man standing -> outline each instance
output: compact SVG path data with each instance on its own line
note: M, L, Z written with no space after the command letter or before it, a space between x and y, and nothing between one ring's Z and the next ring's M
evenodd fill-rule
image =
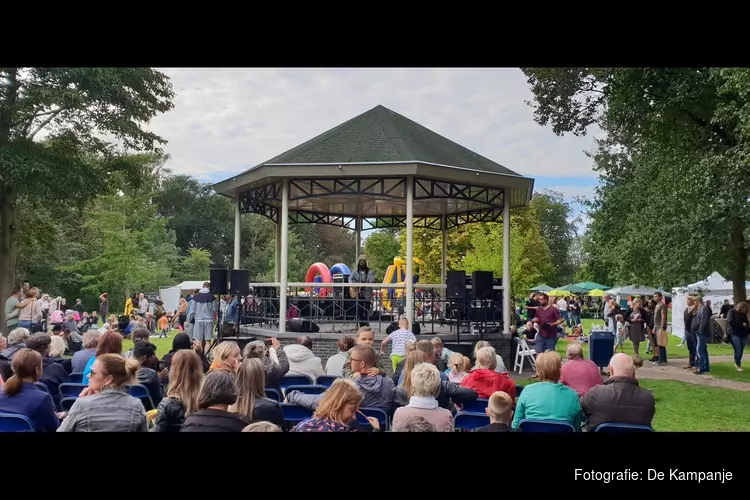
M683 313L684 327L684 335L682 344L686 344L689 352L689 365L684 368L686 369L696 369L696 340L695 331L693 327L694 314L698 312L695 309L695 297L687 297L687 305Z
M9 332L17 327L18 323L18 318L20 313L20 309L16 307L20 300L22 291L20 286L15 286L12 290L12 295L6 300L5 307L5 325L2 333L7 336Z
M356 311L359 323L358 327L369 326L369 317L372 306L372 302L373 288L367 287L351 287L351 294L352 298L356 299ZM365 256L360 256L358 260L357 270L349 276L350 283L376 283L375 273L369 267ZM407 318L410 322L412 318Z
M707 345L712 333L712 312L710 306L704 303L703 298L699 297L696 299L697 303L696 324L697 322L696 335L696 349L698 360L698 367L694 370L698 374L708 374L710 369Z
M663 360L660 352L662 348L666 351L667 329L667 307L661 292L655 292L653 298L657 302L653 312L654 317L653 319L654 355L650 361L661 364L666 363L666 352L664 353Z
M539 325L539 333L535 338L535 350L539 353L547 351L554 350L558 339L557 326L563 323L563 319L559 308L551 305L549 302L549 296L545 293L541 293L538 297L540 306L536 311L536 315L532 322Z
M720 311L720 317L726 319L728 313L733 307L730 303L728 299L725 299Z

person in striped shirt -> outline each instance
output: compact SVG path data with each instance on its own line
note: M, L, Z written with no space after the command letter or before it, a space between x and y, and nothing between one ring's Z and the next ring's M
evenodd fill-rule
M416 337L409 329L409 320L403 316L399 321L399 329L388 335L381 343L381 353L385 348L386 344L390 341L392 341L391 357L393 369L395 371L398 364L406 356L405 347L407 342L412 341L416 341Z

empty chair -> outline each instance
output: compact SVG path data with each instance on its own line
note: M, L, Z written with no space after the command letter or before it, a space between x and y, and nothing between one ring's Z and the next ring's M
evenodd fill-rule
M76 397L67 397L61 399L60 406L62 410L62 411L66 411L66 412L70 410L75 402L78 398Z
M536 370L536 351L530 347L525 339L519 337L518 339L513 371L517 371L520 375L522 373L524 361L527 358L532 369Z
M83 383L83 372L74 372L70 374L70 379L71 383Z
M147 412L155 408L155 406L149 394L148 390L144 385L138 384L131 385L127 385L126 388L128 394L140 400L142 403L146 412Z
M388 417L384 410L377 408L365 408L359 408L357 415L357 419L362 429L372 427L365 417L373 417L377 419L380 425L380 431L386 431L389 427Z
M595 428L593 432L612 433L642 433L655 432L651 426L634 424L620 423L602 423Z
M327 387L322 385L290 385L285 388L285 393L289 394L288 393L292 391L297 391L301 392L305 394L320 394L324 393L327 389Z
M285 422L293 425L307 419L312 418L313 414L313 411L298 405L287 403L281 403L282 410L284 415Z
M282 400L281 396L277 390L272 388L265 388L265 394L267 398L272 399L275 401L280 402Z
M479 413L483 414L487 408L488 404L488 399L480 398L476 400L468 403L464 403L462 407L462 412Z
M87 386L87 384L77 383L63 383L59 385L59 392L61 398L77 398L80 394Z
M0 413L0 432L35 432L34 426L31 420L27 416L16 414Z
M342 378L340 376L332 375L325 375L317 377L316 381L316 385L321 385L326 387L330 387L334 381L338 378Z
M50 394L49 388L42 382L36 382L35 385L40 389L49 394Z
M287 375L282 377L280 381L280 386L285 393L288 386L295 385L314 385L314 381L309 377L305 375Z
M486 426L490 424L490 418L485 413L473 412L460 412L454 418L454 425L457 430L466 431L470 431L476 428Z
M518 428L524 432L559 433L575 433L576 431L573 425L566 421L542 420L525 419L520 421Z

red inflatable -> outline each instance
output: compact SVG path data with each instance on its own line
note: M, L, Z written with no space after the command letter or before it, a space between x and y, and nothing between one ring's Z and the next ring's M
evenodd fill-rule
M308 270L304 281L309 283L314 281L315 276L320 275L322 279L322 283L333 283L332 275L329 269L325 264L319 262L313 264ZM330 295L333 289L321 286L319 295L324 297ZM306 288L305 293L312 293L312 288Z

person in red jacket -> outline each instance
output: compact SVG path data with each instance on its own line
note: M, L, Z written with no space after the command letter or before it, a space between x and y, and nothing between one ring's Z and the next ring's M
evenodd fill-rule
M515 399L516 395L515 382L509 377L507 372L499 373L494 371L497 365L496 353L494 347L488 346L480 349L476 354L478 368L471 371L468 375L463 378L460 385L464 387L470 388L477 392L480 398L488 398L497 391L501 391L506 393Z

